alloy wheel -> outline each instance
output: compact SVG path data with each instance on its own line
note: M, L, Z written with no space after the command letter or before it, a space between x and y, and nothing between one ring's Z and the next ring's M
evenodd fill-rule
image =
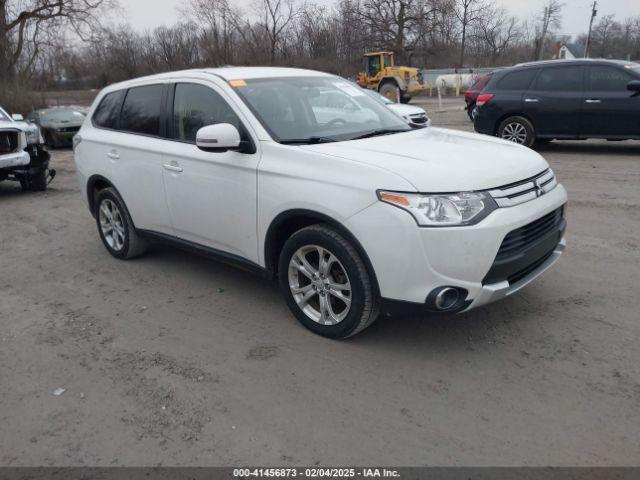
M104 199L100 206L99 213L99 218L100 226L104 239L111 249L117 252L121 251L124 247L125 239L125 228L121 212L117 205L110 199Z
M352 300L352 290L349 278L344 267L334 254L325 248L315 245L307 245L297 250L290 259L288 273L289 288L296 303L308 318L321 325L336 325L342 322L347 316L351 308Z
M503 139L511 141L515 143L521 144L525 144L527 137L527 131L524 125L520 123L514 122L508 124L504 127L501 135Z

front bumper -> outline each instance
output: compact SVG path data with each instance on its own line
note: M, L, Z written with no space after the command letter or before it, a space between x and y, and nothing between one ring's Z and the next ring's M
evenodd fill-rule
M20 167L25 166L30 164L30 156L28 152L24 151L20 151L15 153L9 154L0 155L0 169Z
M507 281L481 286L482 288L475 298L465 311L488 304L507 297L515 293L530 284L539 276L551 268L560 258L566 247L566 240L563 238L550 255L542 264L520 280L512 284Z
M415 80L411 80L408 85L405 93L404 91L404 95L411 97L417 96L427 90L427 86L425 83L421 83Z
M389 300L424 305L429 294L436 288L448 286L466 290L465 309L473 308L512 294L530 283L556 262L565 246L563 239L556 247L551 256L545 259L544 263L510 285L508 281L489 283L484 280L493 267L502 242L509 233L545 216L566 204L568 195L562 185L558 185L554 190L536 199L513 207L497 209L476 225L465 227L419 228L410 214L393 206L378 202L349 219L346 226L360 241L370 260L376 275L381 296Z

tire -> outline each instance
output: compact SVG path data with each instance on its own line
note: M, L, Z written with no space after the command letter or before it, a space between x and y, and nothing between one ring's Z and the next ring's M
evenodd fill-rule
M467 108L467 113L471 121L473 122L477 113L478 106L474 103Z
M400 103L404 104L408 104L411 102L412 98L412 97L405 95L401 95L400 99Z
M52 150L56 148L56 145L51 134L45 130L44 134L44 138L46 147Z
M395 83L391 81L387 81L387 82L381 85L379 89L379 93L384 96L388 99L394 102L398 102L398 87Z
M502 138L527 147L532 147L535 141L535 131L531 122L525 118L520 116L512 116L503 121L498 128L497 135Z
M113 257L123 260L134 258L146 252L147 248L147 241L137 232L125 205L119 194L112 188L106 188L98 192L95 203L95 212L96 223L99 235L105 247Z
M279 258L279 284L290 310L303 326L315 333L329 338L342 339L356 335L374 322L379 314L379 299L375 293L371 280L363 261L353 246L334 229L322 223L302 229L295 233L286 241ZM320 269L320 250L325 261L326 269ZM341 299L349 299L348 304ZM337 285L347 288L338 289ZM313 273L317 274L314 281Z
M45 191L47 188L47 173L44 169L35 174L29 176L27 180L28 189L34 191Z

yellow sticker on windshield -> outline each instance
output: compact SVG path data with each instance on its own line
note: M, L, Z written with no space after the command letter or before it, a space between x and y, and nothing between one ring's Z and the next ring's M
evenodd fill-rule
M230 80L229 83L231 86L235 88L244 87L247 85L245 80Z

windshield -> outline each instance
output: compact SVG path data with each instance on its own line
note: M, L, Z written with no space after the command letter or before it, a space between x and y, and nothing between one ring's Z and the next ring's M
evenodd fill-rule
M231 82L240 96L275 140L282 143L319 143L325 141L341 141L354 139L365 135L369 136L401 132L412 130L403 120L390 111L380 102L367 95L364 90L352 83L337 77L284 77Z
M11 121L11 119L1 107L0 110L0 121Z
M76 110L58 109L41 112L41 117L42 121L47 122L61 123L82 122L84 119L84 115L80 112Z
M372 90L368 89L364 90L369 96L385 104L385 105L394 104L395 102L385 97L379 93Z

